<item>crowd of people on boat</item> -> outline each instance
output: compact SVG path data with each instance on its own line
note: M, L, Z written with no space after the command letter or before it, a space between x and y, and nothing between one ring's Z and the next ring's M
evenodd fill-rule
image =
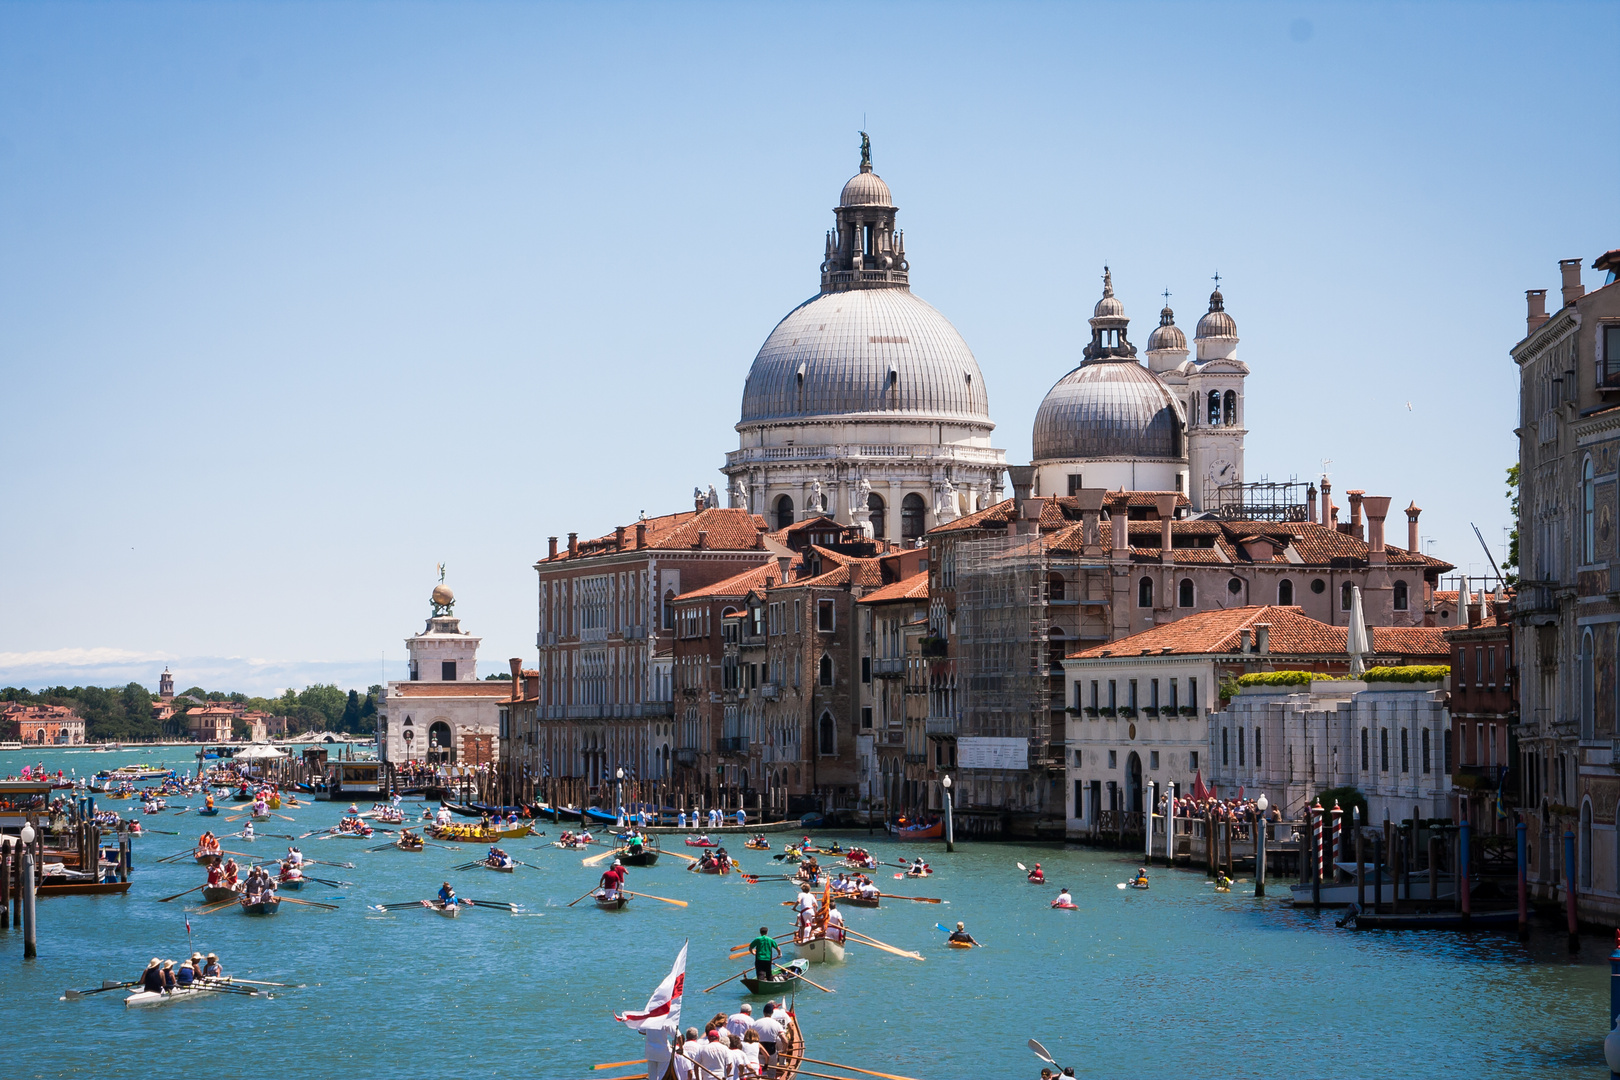
M217 954L210 952L205 955L194 951L188 959L178 964L173 959L165 960L154 957L134 981L142 991L156 993L172 992L178 988L189 987L206 979L223 977L222 968Z
M719 1013L701 1028L690 1027L676 1039L672 1049L672 1063L677 1080L744 1080L761 1076L766 1068L776 1063L785 1036L785 1024L777 1017L786 1015L785 1005L767 1001L759 1019L753 1017L751 1004L743 1003L736 1014Z
M691 864L693 868L702 871L728 871L737 865L724 847L720 846L712 849L706 849L695 863Z
M830 883L830 889L834 895L855 896L864 899L877 899L881 890L867 875L858 872L851 874L840 872Z
M248 904L272 902L276 900L277 880L261 866L252 866L242 884L242 902Z

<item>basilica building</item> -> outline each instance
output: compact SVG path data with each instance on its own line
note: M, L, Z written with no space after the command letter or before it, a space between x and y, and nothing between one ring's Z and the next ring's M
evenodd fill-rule
M776 530L824 514L868 532L877 541L916 542L930 528L984 508L1000 498L1005 452L992 447L987 388L974 355L953 324L911 291L903 231L896 229L897 209L888 185L873 171L869 144L863 135L861 169L843 187L822 260L820 292L791 311L773 330L754 359L743 393L738 447L725 461L731 505L762 516Z
M1082 350L1081 364L1054 384L1037 412L1033 433L1036 496L1070 496L1085 488L1132 491L1174 491L1187 496L1194 512L1217 511L1223 501L1242 503L1244 438L1243 381L1249 369L1236 355L1237 331L1218 288L1211 294L1208 311L1197 323L1193 355L1168 303L1161 311L1159 324L1148 337L1145 366L1128 335L1129 318L1114 292L1111 274L1105 267L1103 296L1093 309L1091 342Z

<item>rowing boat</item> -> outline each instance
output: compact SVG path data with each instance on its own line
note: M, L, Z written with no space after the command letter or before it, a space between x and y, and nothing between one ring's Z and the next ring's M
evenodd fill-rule
M448 918L455 918L459 917L461 906L460 904L445 904L441 902L432 902L427 905L428 908L436 913Z
M746 842L743 846L748 849L755 850L770 850L770 845L768 841L755 841L751 840Z
M1067 910L1073 910L1077 909L1077 905L1073 903L1061 903L1055 900L1051 902L1050 907L1054 909Z
M796 987L808 966L808 961L801 958L791 961L788 965L776 967L777 976L769 979L761 979L753 977L744 977L740 980L752 994L768 996L786 992Z
M511 873L515 873L515 863L510 862L503 864L495 860L486 858L481 864L488 869L499 872Z
M842 963L846 957L843 943L819 935L808 942L795 940L794 944L798 955L812 963Z
M217 816L220 812L219 807L206 807L200 808L195 811L199 816Z
M199 864L207 865L218 861L222 858L220 851L206 851L202 849L194 849L194 855L195 861Z
M237 896L237 890L229 886L221 885L209 885L202 888L202 898L205 903L216 903L232 899Z
M166 1005L178 1001L201 996L209 992L202 987L177 987L173 990L164 992L144 991L137 991L128 995L125 1000L126 1007L134 1008Z
M306 879L301 876L297 877L287 877L283 876L278 878L278 888L287 890L298 891L303 889L306 883Z
M593 894L597 907L603 910L617 911L626 907L630 901L630 897L622 892L615 891L610 895L608 890L598 890Z
M419 840L413 844L406 843L403 839L395 841L393 845L403 851L416 852L420 852L424 850L425 844Z
M704 839L696 839L689 837L685 839L685 845L693 847L702 847L706 848L719 846L715 841Z
M687 868L690 871L709 874L728 874L732 871L730 865L726 863L718 863L708 866L701 866L697 863L690 863Z
M974 943L951 940L947 942L947 943L950 948L969 949L974 947Z
M834 897L839 904L857 907L870 908L877 908L881 905L877 896L865 897L854 894L842 894Z
M276 914L282 901L278 898L249 903L245 897L238 902L244 915L263 916Z

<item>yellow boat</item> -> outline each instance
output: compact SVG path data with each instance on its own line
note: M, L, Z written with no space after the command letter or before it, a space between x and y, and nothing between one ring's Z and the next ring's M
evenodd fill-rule
M516 839L530 836L533 832L533 825L525 823L495 827L499 836L506 839Z
M282 801L279 795L273 795L268 802L268 807L273 810L278 810L282 808Z

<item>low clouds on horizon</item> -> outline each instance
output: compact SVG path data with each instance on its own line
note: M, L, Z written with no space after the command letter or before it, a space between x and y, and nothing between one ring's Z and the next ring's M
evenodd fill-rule
M0 686L25 687L34 690L55 686L123 686L133 681L156 693L160 674L166 667L174 677L177 691L197 686L209 691L239 692L253 696L278 696L288 688L300 690L312 684L327 683L358 691L385 680L379 661L330 661L278 660L244 657L188 656L104 647L0 653Z

